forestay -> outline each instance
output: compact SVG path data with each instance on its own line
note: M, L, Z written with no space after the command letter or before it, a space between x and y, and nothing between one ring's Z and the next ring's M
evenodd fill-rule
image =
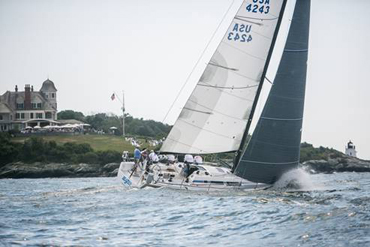
M267 59L281 10L283 0L249 0L243 2L217 49L213 55L195 88L185 105L161 149L162 152L181 153L214 153L235 151L239 148L246 126Z

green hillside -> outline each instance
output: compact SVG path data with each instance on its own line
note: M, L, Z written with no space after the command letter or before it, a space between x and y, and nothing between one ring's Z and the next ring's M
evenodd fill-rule
M91 134L87 135L66 135L44 136L39 136L45 141L55 141L59 145L67 143L71 143L80 144L87 143L96 151L105 151L109 150L121 152L125 150L126 151L133 152L134 148L130 142L125 141L122 136L108 135L100 135ZM13 142L19 143L23 143L31 137L15 137L10 140ZM145 144L145 140L141 139L140 142Z

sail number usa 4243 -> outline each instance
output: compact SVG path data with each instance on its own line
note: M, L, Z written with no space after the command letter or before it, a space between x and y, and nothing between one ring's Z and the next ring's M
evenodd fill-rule
M271 0L253 0L253 4L247 4L246 9L249 12L255 13L268 14L270 10L270 5L269 7L270 1Z
M250 25L240 24L236 23L233 28L231 32L228 33L227 39L231 41L248 42L252 41L252 35L248 33L250 33L252 26Z

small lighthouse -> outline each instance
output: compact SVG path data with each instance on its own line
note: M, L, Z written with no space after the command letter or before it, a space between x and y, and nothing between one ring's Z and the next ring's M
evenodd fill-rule
M345 154L352 157L357 157L356 154L357 152L354 145L350 140L347 144L347 146L345 148Z

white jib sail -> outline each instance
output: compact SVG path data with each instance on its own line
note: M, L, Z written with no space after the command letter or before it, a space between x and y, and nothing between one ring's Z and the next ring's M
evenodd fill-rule
M163 145L161 149L162 152L204 154L236 151L239 147L259 84L272 42L282 6L283 0L248 0L243 2L217 49L213 55L195 88L185 105Z

